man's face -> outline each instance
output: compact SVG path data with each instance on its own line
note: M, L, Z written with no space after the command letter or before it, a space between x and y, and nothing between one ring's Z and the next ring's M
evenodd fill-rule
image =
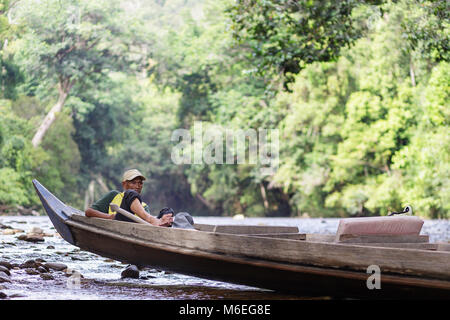
M142 177L137 177L132 180L125 181L124 184L124 188L125 190L130 189L134 190L140 194L142 190L143 185L143 181Z

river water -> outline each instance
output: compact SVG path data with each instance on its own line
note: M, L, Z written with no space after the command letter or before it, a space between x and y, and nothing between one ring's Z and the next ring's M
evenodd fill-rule
M0 261L12 264L8 281L0 280L0 298L14 300L171 300L217 300L222 299L245 300L300 300L317 298L288 295L256 288L197 278L148 268L141 270L139 279L121 278L121 273L128 265L78 249L64 241L56 232L48 217L16 216L0 216L0 255ZM335 233L340 219L266 218L247 218L240 220L222 217L194 217L195 223L216 224L232 224L298 226L300 233ZM450 220L426 220L421 233L430 236L430 242L450 240ZM63 271L51 271L46 279L39 273L34 274L20 265L30 260L34 260L45 264L55 262L64 264L73 272ZM43 242L31 243L17 238L37 227L41 229L46 235ZM10 229L17 229L12 235ZM329 297L322 297L318 299L329 299Z

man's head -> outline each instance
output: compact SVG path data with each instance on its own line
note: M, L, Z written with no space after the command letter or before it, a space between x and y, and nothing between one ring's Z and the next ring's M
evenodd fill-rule
M143 185L143 182L146 178L136 169L132 169L124 172L122 180L122 186L124 190L126 190L131 189L136 191L139 193L141 193Z
M162 217L164 215L168 214L172 214L172 216L174 215L174 211L173 209L168 207L165 207L161 209L157 217L158 219Z

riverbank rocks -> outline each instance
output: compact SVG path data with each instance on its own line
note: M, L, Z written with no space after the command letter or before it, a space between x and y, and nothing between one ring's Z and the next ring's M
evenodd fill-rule
M45 240L43 236L42 235L32 234L24 234L26 235L21 235L18 237L17 238L18 240L22 240L24 241L36 243L37 242L44 242Z
M5 272L1 271L0 272L0 283L7 282L11 282L11 279L10 278Z
M38 271L32 268L29 268L25 269L25 272L29 275L38 275L39 273Z
M30 259L32 260L28 260L23 263L18 265L18 267L22 269L31 268L37 268L43 265L42 263L46 261L45 260L39 259L34 259L36 260Z
M0 224L0 229L11 229L11 227L7 225L5 225L1 223Z
M139 271L136 265L131 265L126 268L126 269L122 271L121 276L121 278L133 278L138 279L139 277Z
M36 270L40 273L47 273L51 270L50 269L42 265L36 268Z
M37 258L39 259L33 260L33 259L25 261L25 262L17 266L21 269L25 269L25 272L30 275L36 275L42 273L48 273L50 270L50 268L44 265L45 260L41 259Z
M5 273L9 276L11 276L9 269L5 267L0 265L0 272L4 272Z
M0 261L0 266L3 266L10 270L11 270L13 266L12 265L12 264L7 261Z
M45 281L54 280L59 277L59 275L71 276L76 274L80 278L84 278L79 272L69 268L66 264L54 262L47 262L43 259L39 258L26 260L22 263L11 263L5 260L0 261L0 283L13 283L11 275L14 271L22 269L25 274L32 276L40 276L36 278L40 278ZM0 290L6 288L0 285ZM14 296L8 296L9 299Z
M43 280L54 280L54 278L51 274L47 273L41 273L40 276Z
M17 233L22 233L25 231L20 229L7 228L7 229L2 230L2 234L5 235L13 235Z
M45 263L44 266L51 269L58 271L62 271L68 268L68 266L64 264L60 263L56 263L48 262L50 263Z
M30 242L35 242L33 243L39 242L43 242L45 241L44 237L53 237L53 234L49 234L45 233L42 229L37 227L33 227L28 233L24 235L20 235L17 239Z

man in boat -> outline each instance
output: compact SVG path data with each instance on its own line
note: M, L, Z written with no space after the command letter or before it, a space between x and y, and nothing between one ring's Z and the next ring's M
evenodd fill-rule
M122 221L135 222L119 213L116 213L110 209L110 204L113 203L117 204L121 208L134 214L153 225L158 226L170 227L173 222L173 213L168 213L156 218L152 216L148 205L142 201L141 194L143 182L146 178L136 169L126 170L123 175L122 182L123 192L113 190L104 195L103 197L94 203L85 212L86 217L95 217Z

